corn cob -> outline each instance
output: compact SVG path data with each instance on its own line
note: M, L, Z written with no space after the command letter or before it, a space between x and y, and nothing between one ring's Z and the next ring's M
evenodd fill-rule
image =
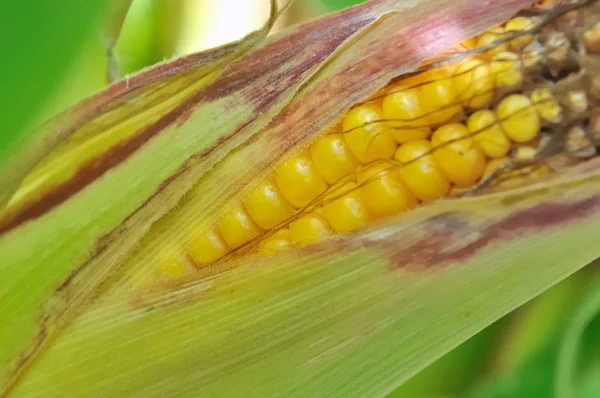
M157 269L171 268L161 273L168 275L183 273L189 263L198 269L232 254L253 251L267 255L317 242L334 233L348 233L376 221L394 216L425 203L470 190L512 162L533 159L551 129L565 121L564 112L581 113L587 109L586 91L570 90L561 102L554 94L553 85L560 73L569 73L570 41L547 25L544 18L537 16L516 16L511 20L461 44L467 53L460 60L422 68L421 72L396 81L348 111L333 131L328 131L290 158L279 164L265 180L261 181L211 228L196 230L187 239L183 253L172 253L167 260L158 262ZM593 52L598 42L595 28L588 28L583 35L586 50ZM544 72L553 76L547 84L527 84Z

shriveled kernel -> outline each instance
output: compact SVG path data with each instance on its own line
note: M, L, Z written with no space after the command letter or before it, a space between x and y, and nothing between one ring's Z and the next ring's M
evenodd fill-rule
M312 158L317 170L327 183L333 184L345 176L356 171L359 167L360 163L350 150L341 134L330 134L315 141L311 147L311 152Z
M536 47L525 49L521 54L521 60L523 64L524 68L529 69L529 70L534 69L540 65L544 58L543 55L543 50L540 45Z
M485 169L484 170L483 176L488 176L495 172L495 171L503 165L509 163L510 159L507 157L501 157L503 158L498 158L490 160L486 165Z
M294 245L301 246L316 242L321 240L332 233L332 230L321 216L315 213L310 213L290 223L289 229L291 240Z
M435 68L421 75L424 84L420 88L419 99L423 106L431 125L440 125L462 115L463 111L462 106L456 102L456 95L450 71L445 68Z
M553 123L557 123L561 121L561 108L554 96L552 92L549 88L537 88L532 91L530 95L531 99L534 104L536 110L543 120Z
M244 207L240 204L233 210L223 216L219 223L219 230L228 247L234 249L253 239L262 233L263 231L252 219Z
M570 110L574 112L581 113L586 111L588 107L588 103L587 98L585 91L581 90L572 90L567 93L566 100L566 106L568 106Z
M374 165L363 170L357 175L357 181L360 186L359 192L370 214L375 218L383 218L392 216L416 207L418 205L418 201L402 180L399 166L391 163L383 163Z
M290 204L285 200L282 194L277 187L274 180L268 179L253 190L249 194L244 200L245 206L253 220L263 229L270 229L292 216L294 211Z
M400 169L402 179L412 193L419 199L423 201L429 201L436 200L445 196L450 192L451 186L451 182L443 173L440 167L430 153L432 149L431 143L426 140L419 140L406 143L399 147L394 158L404 164Z
M527 142L537 137L540 131L540 118L531 101L527 96L520 94L513 94L503 99L499 104L496 112L505 133L511 140L518 142Z
M206 231L205 230L195 231L191 233L186 245L186 252L196 267L202 266L213 262L227 254L230 250L220 233L215 227L214 229Z
M465 107L472 108L481 108L487 106L492 101L495 83L494 77L491 73L490 68L484 61L477 59L470 59L457 67L454 73L453 83L454 89L458 99L462 102Z
M523 79L522 66L519 56L513 52L498 52L492 59L490 65L491 71L495 78L496 87L519 87L522 83Z
M564 32L551 32L548 36L545 42L546 56L549 65L554 68L559 68L565 66L569 58L570 42Z
M485 167L485 156L481 149L474 143L473 139L469 137L470 133L468 127L461 123L451 123L440 127L432 135L432 144L434 148L433 156L447 177L455 184L462 187L468 187L474 185L483 174Z
M504 33L505 35L505 30L502 26L497 26L492 28L481 34L477 42L477 47L481 48L490 45L503 38ZM508 43L502 43L496 45L489 49L487 53L491 55L498 52L508 50Z
M363 163L367 163L377 159L388 159L393 156L397 145L395 141L390 128L384 120L382 108L375 104L370 103L357 106L349 111L343 120L344 137L350 149L357 158Z
M287 201L297 208L302 208L308 204L327 189L327 184L318 172L312 160L306 151L302 151L301 153L289 159L277 168L275 175L276 182L278 187Z
M280 252L284 251L288 249L292 246L291 235L288 229L282 229L271 235L262 240L259 245L259 254L266 256L274 255Z
M407 142L412 140L428 138L431 133L428 119L422 116L426 114L423 101L421 101L418 88L405 88L402 86L397 86L392 90L397 90L384 97L382 103L383 115L385 119L389 120L389 125L392 127L391 132L396 142L401 143Z
M332 200L322 207L322 213L328 224L337 232L348 232L358 228L368 223L372 219L359 193L357 184L351 182L339 187L332 187L330 193L324 197L324 200Z
M535 26L533 22L530 18L524 17L515 17L507 22L505 26L505 32L523 32L531 29ZM528 34L527 35L521 36L514 39L509 42L510 48L514 50L520 50L526 47L534 38L532 35Z
M590 157L596 155L597 152L595 146L591 140L589 135L586 131L582 126L575 126L568 131L565 142L565 148L568 153L574 156L581 157Z
M467 125L470 133L476 143L486 156L493 158L499 158L505 156L510 150L511 143L502 130L494 112L488 109L484 109L474 113L469 117Z

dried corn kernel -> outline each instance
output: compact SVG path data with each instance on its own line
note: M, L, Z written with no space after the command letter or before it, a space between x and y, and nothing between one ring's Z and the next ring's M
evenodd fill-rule
M400 168L402 179L412 193L419 199L423 201L432 201L444 197L450 192L451 186L450 180L446 177L433 157L430 153L432 149L431 143L426 140L419 140L406 143L399 147L394 158L405 165Z
M506 32L522 32L530 30L535 26L533 22L530 18L524 17L515 17L507 22L505 26ZM533 36L528 34L528 35L521 36L514 39L509 42L509 45L512 50L520 50L526 47L529 43L533 41Z
M581 90L572 90L567 93L567 100L566 104L572 112L582 113L586 111L588 107L587 95L586 95L585 91Z
M497 26L489 29L480 36L477 42L477 47L481 48L490 45L503 38L504 33L505 35L505 30L502 26ZM495 45L490 49L488 50L488 54L493 54L498 52L508 50L508 43L503 43L501 44Z
M331 134L316 140L311 147L311 156L317 170L328 184L333 184L347 175L356 171L359 167L360 163L352 153L348 147L342 135L340 134Z
M426 83L421 86L419 98L423 104L430 124L435 126L449 121L458 116L462 115L463 110L461 105L456 102L456 95L453 84L450 71L444 68L436 68L421 75L421 77Z
M213 262L227 254L230 250L220 233L216 228L207 232L205 231L196 231L191 234L186 246L186 250L190 258L195 266L202 266Z
M458 123L451 123L440 127L433 133L431 142L434 148L433 156L446 176L455 184L462 187L468 187L474 185L483 174L485 166L485 156L479 147L475 145L473 139L469 137L470 133L468 128L464 124Z
M290 204L286 201L273 180L269 179L258 186L245 198L244 202L246 209L254 221L263 229L270 229L293 215L294 211Z
M498 106L496 113L500 121L500 123L506 135L512 140L518 142L526 142L536 138L540 131L540 119L538 114L534 108L532 102L527 96L519 94L513 94L503 99Z
M504 156L509 152L511 144L509 140L503 132L498 122L496 115L493 111L485 109L475 112L468 118L468 128L477 145L479 146L486 156L493 158L500 158Z
M431 134L431 130L428 119L424 117L425 113L424 104L420 97L418 88L404 88L401 86L396 86L398 91L391 93L384 97L382 103L383 115L385 119L389 120L389 124L392 128L391 132L395 140L400 144L408 141L427 138Z
M585 48L588 52L595 53L600 52L600 27L598 23L595 26L585 31L583 35L583 41Z
M292 244L291 239L291 235L288 229L281 229L272 235L267 237L259 243L259 253L266 256L273 255L286 250L290 248Z
M459 65L454 72L454 76L453 80L454 90L459 100L461 100L464 106L470 108L481 108L489 105L493 97L494 85L494 77L491 73L490 68L484 61L476 59L471 59Z
M276 182L278 187L287 201L293 206L297 208L302 208L308 204L319 195L326 191L328 186L316 169L315 165L306 151L300 152L300 154L289 159L277 168L275 175Z
M522 84L523 78L522 67L520 57L513 52L498 52L492 59L490 66L492 74L495 76L495 81L496 87L518 87Z
M525 145L516 148L514 155L515 158L521 160L529 160L534 158L537 152L537 148L533 146Z
M219 223L219 232L229 248L234 249L248 242L261 234L263 231L252 219L243 206L239 205L236 208L223 216Z
M359 192L370 214L375 218L382 218L389 217L410 209L414 208L418 205L418 201L402 180L401 174L397 167L391 163L385 163L372 166L360 172L357 177L357 181L360 186Z
M332 230L321 216L315 213L310 213L290 223L289 230L292 243L299 246L305 245L319 241L332 233Z
M370 103L357 106L349 111L343 120L344 137L350 149L357 158L363 163L367 163L377 159L390 159L394 154L397 146L389 127L386 122L379 122L384 119L383 110L378 105Z
M551 90L548 88L539 88L532 91L530 95L531 99L535 106L535 109L543 120L553 123L558 123L561 119L561 108L557 101L554 97Z

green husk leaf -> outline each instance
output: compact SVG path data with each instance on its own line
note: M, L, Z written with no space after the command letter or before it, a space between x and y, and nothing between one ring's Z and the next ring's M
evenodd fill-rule
M474 333L596 258L600 238L596 232L600 216L600 160L592 165L560 180L487 197L443 201L409 213L398 220L354 236L342 236L316 246L270 258L247 259L236 270L149 291L132 291L98 301L66 328L54 345L34 366L14 392L14 396L60 396L66 393L87 396L115 395L180 396L382 396Z
M153 221L176 203L175 197L155 205L134 228L130 217L194 151L201 151L214 143L227 129L217 129L199 137L194 143L187 141L174 146L157 161L157 147L144 147L139 156L127 157L131 148L144 143L144 135L163 120L175 109L181 108L189 97L202 91L232 61L239 58L266 36L278 13L275 7L269 20L261 30L252 33L239 42L157 66L116 84L99 94L66 111L34 132L12 158L14 162L0 178L1 196L6 199L22 177L48 153L55 149L26 179L0 217L0 244L2 255L0 297L10 297L0 302L2 318L15 320L0 326L0 338L5 346L0 352L0 391L9 387L50 337L66 323L71 314L106 276ZM129 228L130 232L123 248L104 256L109 231L121 233ZM249 115L249 111L240 105L239 117L227 121L234 126ZM156 163L156 174L140 182L149 164ZM204 117L214 118L215 109L224 106L222 102L206 112ZM185 125L171 126L170 134L177 134ZM90 265L85 272L80 272L83 265L102 263L100 267ZM112 191L117 186L123 187L120 192ZM188 132L192 133L194 127L187 125Z

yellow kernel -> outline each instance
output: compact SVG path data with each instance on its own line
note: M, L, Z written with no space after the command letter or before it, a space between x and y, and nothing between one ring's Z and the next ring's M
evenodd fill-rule
M347 232L360 227L368 223L372 219L358 191L357 184L351 182L338 187L332 187L331 192L327 194L323 200L332 200L323 206L322 213L328 224L337 232Z
M531 29L535 26L533 22L530 18L524 17L516 17L506 22L505 28L506 32L523 32ZM532 35L524 35L514 39L509 42L510 48L514 50L520 50L524 48L534 39Z
M352 153L348 147L342 135L340 134L331 134L317 140L312 144L311 149L312 159L317 170L327 183L333 184L345 176L356 171L359 167L360 163Z
M404 164L400 169L402 179L412 193L419 199L423 201L429 201L438 199L445 196L450 192L451 186L450 180L444 175L441 169L433 157L430 153L432 149L430 141L425 140L419 140L406 143L399 147L394 158Z
M446 176L454 183L462 187L466 187L474 185L483 174L485 166L485 155L469 136L469 129L464 124L458 123L452 123L441 126L433 133L431 141L435 149L433 155ZM467 137L463 139L459 138Z
M383 115L385 119L390 120L388 124L392 127L391 131L394 138L399 144L413 140L428 138L431 133L428 119L422 116L425 114L424 103L419 99L419 88L405 88L402 86L396 86L395 90L399 90L386 95L382 102Z
M343 120L344 137L352 153L363 163L367 163L377 159L388 159L392 157L397 146L390 129L386 122L383 122L384 116L381 107L375 104L370 103L357 106L350 110Z
M370 214L375 218L383 218L392 216L416 207L418 205L418 201L402 180L400 170L400 166L390 163L384 163L371 166L360 172L357 177L357 181L360 186L359 192Z
M310 157L304 150L300 154L289 159L277 168L275 175L276 182L278 187L287 201L297 208L302 208L308 204L327 189L327 184L317 171L315 166Z
M220 233L216 228L208 231L194 231L187 242L186 247L187 253L195 266L202 266L213 262L227 254L230 250Z
M461 105L456 102L456 94L450 71L444 68L437 68L423 74L424 81L429 82L421 86L419 98L421 103L423 103L429 122L433 125L438 125L448 122L459 115L462 115L463 110Z
M490 67L492 73L495 77L496 87L516 87L520 86L523 80L522 65L519 57L517 54L510 52L499 52L492 58Z
M499 104L496 112L505 133L511 140L518 142L526 142L535 138L540 133L540 118L531 101L527 96L520 94L513 94L503 99Z
M262 233L263 231L252 219L243 206L238 205L235 209L224 215L219 222L219 230L228 247L234 249L253 239Z
M485 176L489 176L490 175L497 170L501 166L510 162L510 159L507 157L501 157L503 158L498 158L490 160L486 165L483 175Z
M528 145L524 145L516 148L516 150L514 154L514 157L519 160L529 160L534 158L537 152L537 148L533 146Z
M534 104L536 110L541 118L546 121L553 123L557 123L561 121L561 108L554 96L549 88L539 88L533 90L530 95L531 99Z
M272 235L267 237L259 243L259 253L265 256L274 255L278 253L286 250L290 248L292 244L291 241L291 236L289 230L286 228L278 231Z
M159 253L157 257L158 261L156 266L153 270L149 280L158 279L170 279L184 275L187 271L184 260L181 259L177 252L173 249L164 250Z
M321 216L315 213L310 213L290 223L289 230L292 243L300 246L305 245L319 241L332 233L332 230Z
M470 59L457 67L454 73L453 83L455 92L459 100L461 100L464 106L470 108L481 108L489 105L492 100L495 82L494 77L490 72L490 68L484 61L477 59Z
M249 194L244 200L244 204L248 212L254 221L263 229L270 229L287 219L291 217L294 213L293 209L283 196L272 179L268 179L253 190Z
M493 158L499 158L504 156L509 152L511 144L510 141L503 132L497 120L496 114L492 110L484 109L474 113L469 117L467 125L470 133L476 143L486 156Z
M481 48L491 44L503 38L505 32L504 28L500 26L496 26L481 34L477 42L477 47ZM506 42L495 46L486 52L491 55L498 52L507 50L508 46Z

